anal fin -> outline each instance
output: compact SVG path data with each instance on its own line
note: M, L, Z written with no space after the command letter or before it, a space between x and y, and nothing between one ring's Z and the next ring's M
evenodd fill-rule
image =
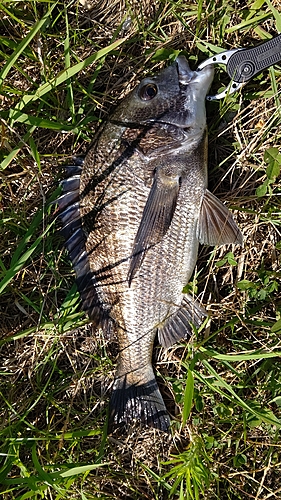
M159 342L163 347L167 348L182 339L190 337L193 332L192 325L198 328L207 316L207 312L205 310L197 301L193 299L191 295L186 294L183 299L181 304L176 312L167 318L163 325L158 330L158 338Z

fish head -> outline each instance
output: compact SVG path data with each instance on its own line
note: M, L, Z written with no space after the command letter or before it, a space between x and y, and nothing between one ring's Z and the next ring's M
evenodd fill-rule
M132 128L143 125L150 126L157 125L170 126L170 129L181 129L181 134L182 142L198 135L203 135L206 125L205 104L206 96L212 82L214 71L211 65L207 66L200 71L191 71L187 60L184 56L180 55L172 65L164 69L155 76L144 78L140 83L124 101L118 110L118 118L123 125Z

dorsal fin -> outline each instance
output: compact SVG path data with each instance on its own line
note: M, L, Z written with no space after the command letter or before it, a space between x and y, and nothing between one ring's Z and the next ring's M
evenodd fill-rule
M76 281L82 304L82 309L86 311L91 319L97 324L107 324L109 320L109 315L103 306L97 291L97 282L95 277L90 268L88 256L86 249L86 237L82 225L82 220L80 212L79 194L80 184L80 177L82 170L82 162L80 157L75 164L66 166L67 178L61 182L62 194L56 201L59 207L59 214L62 224L61 232L65 240L65 246L68 251L70 259L76 274Z

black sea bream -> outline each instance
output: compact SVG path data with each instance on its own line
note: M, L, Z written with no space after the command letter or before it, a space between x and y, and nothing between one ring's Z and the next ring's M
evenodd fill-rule
M206 245L219 245L229 243L242 243L242 236L229 211L218 199L207 190L207 140L205 106L205 98L213 78L213 69L209 65L199 72L191 71L185 57L179 56L176 62L153 77L145 78L121 103L105 124L100 129L83 165L68 168L69 178L63 181L63 195L58 199L66 243L75 271L83 308L94 322L117 337L119 345L119 360L110 405L110 428L136 420L165 431L169 429L169 417L156 382L151 362L153 345L156 333L161 346L167 347L192 333L192 324L199 327L206 315L205 311L190 295L183 293L183 288L188 282L195 267L199 242Z

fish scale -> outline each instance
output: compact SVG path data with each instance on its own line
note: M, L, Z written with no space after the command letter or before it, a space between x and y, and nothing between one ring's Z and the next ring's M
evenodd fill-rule
M68 180L62 182L63 194L58 200L66 243L76 274L83 309L87 311L92 321L117 338L119 346L118 364L109 408L109 431L120 425L126 426L135 420L165 431L169 429L170 419L154 375L151 359L156 333L161 346L168 347L179 340L190 336L194 326L199 328L207 313L193 297L182 292L195 267L199 243L210 244L242 243L242 236L229 211L218 199L207 190L207 147L205 98L213 77L213 70L209 66L198 72L191 71L184 56L179 56L176 62L153 77L145 78L120 104L100 130L82 166L77 169L70 167Z

